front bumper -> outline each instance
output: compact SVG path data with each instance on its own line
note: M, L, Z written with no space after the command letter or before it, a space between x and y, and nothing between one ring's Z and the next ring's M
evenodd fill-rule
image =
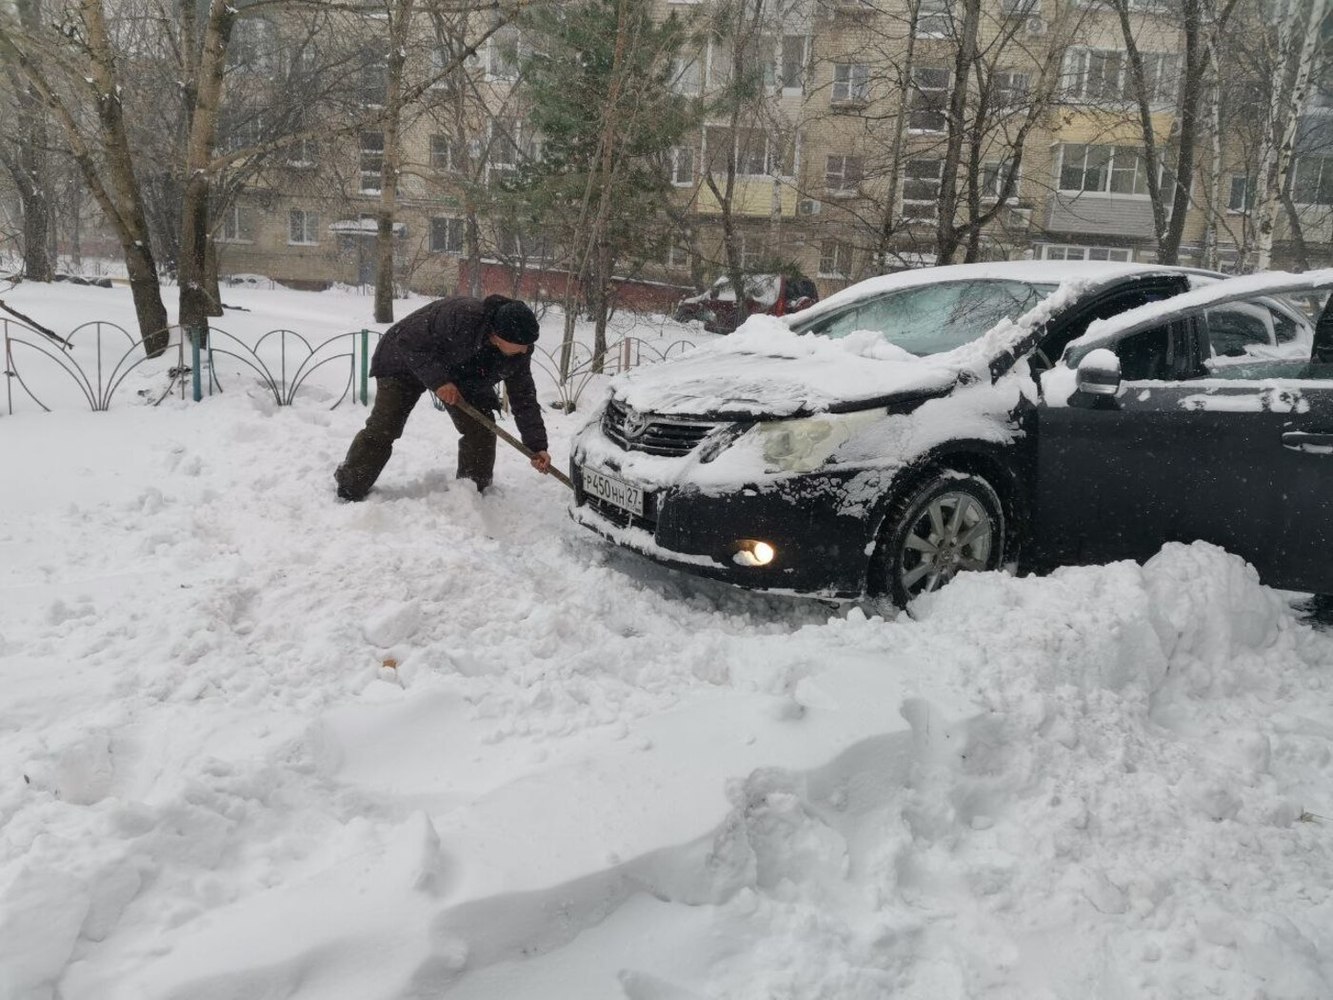
M847 503L849 477L835 474L802 475L764 485L742 485L724 494L705 493L693 487L671 487L646 493L644 517L636 516L584 493L581 466L575 459L570 466L576 494L570 509L573 520L610 540L672 568L747 588L834 597L852 597L864 593L872 528L864 511ZM741 541L749 539L767 542L777 550L775 560L767 566L744 566L734 560Z

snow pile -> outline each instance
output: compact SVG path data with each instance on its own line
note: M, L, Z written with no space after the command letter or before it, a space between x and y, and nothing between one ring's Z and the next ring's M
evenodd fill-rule
M484 497L453 481L454 428L428 407L416 412L377 490L364 505L334 504L330 474L365 415L360 408L274 407L257 384L241 381L210 401L0 417L0 947L0 997L11 1000L214 1000L218 998L742 998L1317 997L1333 995L1333 694L1333 635L1311 629L1240 561L1206 545L1170 546L1147 564L1062 570L1045 579L966 575L904 616L749 594L700 583L613 550L568 520L562 488L502 451L495 493ZM549 413L555 455L585 416Z

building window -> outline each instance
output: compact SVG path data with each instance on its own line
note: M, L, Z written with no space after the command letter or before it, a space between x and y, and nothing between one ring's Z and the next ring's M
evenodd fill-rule
M462 68L453 65L454 55L446 45L438 44L430 49L430 74L431 78L430 87L434 89L451 90L454 82L453 74Z
M522 138L522 122L515 118L496 118L490 122L490 138L487 162L487 184L493 183L511 178L516 174L519 163L520 146Z
M1059 177L1059 190L1063 192L1101 193L1142 197L1148 196L1147 169L1142 150L1134 147L1099 145L1066 144L1061 147L1061 167ZM1173 196L1173 185L1170 173L1163 164L1160 169L1160 186L1164 201L1170 202Z
M464 78L468 69L481 65L481 57L476 51L468 52L460 39L442 41L430 49L430 88L447 92L455 92L459 81Z
M262 112L253 114L240 121L233 120L220 126L220 131L225 137L219 144L229 152L234 152L260 144L265 139L264 118Z
M1057 245L1047 244L1040 247L1040 259L1049 260L1130 262L1132 258L1132 250L1125 248L1119 248L1067 245Z
M831 99L834 103L845 102L863 102L867 100L869 80L869 64L849 63L836 63L834 67L833 85Z
M704 143L707 169L714 174L726 172L732 164L738 177L795 176L795 144L769 134L762 128L740 128L734 130L727 126L704 126Z
M492 34L487 44L487 75L489 79L500 81L514 81L518 79L522 46L518 27L511 24L503 27Z
M464 242L465 220L457 217L433 217L431 221L429 250L433 253L449 253L458 254L463 252Z
M360 177L360 192L364 194L379 194L381 190L384 152L384 137L382 132L365 132L360 134L360 157L359 161Z
M1138 100L1128 60L1128 53L1122 50L1101 50L1074 48L1066 56L1064 70L1064 92L1067 97L1086 102L1107 101L1116 102ZM1176 93L1179 56L1173 53L1142 52L1147 100L1155 105L1173 103Z
M732 77L733 69L733 57L730 39L711 37L708 42L706 75L708 86L714 88L719 88L729 83Z
M289 227L288 244L293 245L318 245L318 216L314 213L298 209L294 209L289 211Z
M950 34L951 26L950 0L920 0L916 29L916 37L944 38Z
M1245 176L1232 176L1230 180L1230 186L1227 210L1232 213L1246 213L1249 209L1249 179Z
M670 149L671 182L674 186L683 187L693 186L694 180L694 148L687 146L675 146Z
M1028 73L1008 71L996 71L992 77L991 98L995 108L1003 110L1012 110L1028 106L1030 78Z
M383 107L387 99L387 65L382 55L365 52L362 57L365 60L357 72L356 87L360 103L367 107Z
M682 246L672 241L667 245L663 263L670 268L680 268L687 267L690 262L690 251L688 247Z
M695 96L701 93L702 85L702 72L699 58L696 54L686 57L677 57L672 60L670 71L670 88L675 93L686 96Z
M1297 158L1295 165L1295 175L1292 188L1293 201L1302 205L1312 205L1333 206L1333 156L1304 155Z
M848 278L851 273L851 247L842 241L829 239L821 242L821 250L817 276L827 278Z
M286 158L285 163L288 168L299 169L311 169L317 165L318 155L318 141L312 138L305 138L294 142L286 148Z
M437 134L430 137L430 163L433 170L444 172L454 172L462 170L465 165L463 143L449 136Z
M274 74L280 64L276 39L277 33L273 24L263 19L242 19L235 22L226 52L227 66L231 69L243 69L252 74L267 76Z
M223 212L222 221L218 238L220 242L239 243L246 243L253 242L253 230L251 217L249 212L244 210L238 205L233 204L228 206Z
M946 129L951 71L943 68L929 67L914 67L912 74L913 83L909 105L908 126L912 131L941 132Z
M735 130L736 144L735 158L737 174L741 176L761 177L768 175L768 139L763 130L751 128L739 128Z
M858 192L863 176L863 158L858 155L833 154L826 157L825 187L830 194L839 195L853 195Z
M1002 0L1002 9L1004 14L1011 16L1018 16L1023 17L1039 15L1041 11L1041 0Z
M926 221L933 222L937 220L942 181L943 161L939 159L908 160L905 169L903 187L903 218L908 221Z
M761 265L764 249L766 244L764 240L752 241L744 234L740 234L737 238L739 246L739 261L742 270L748 273L755 271Z
M982 164L979 181L982 200L999 200L1005 180L1008 175L1011 165L1008 159L997 161L989 161ZM1015 177L1014 187L1009 196L1010 201L1015 200L1018 196L1020 184L1020 177Z
M808 38L803 35L787 35L782 38L779 59L779 84L784 91L799 92L803 90L805 70L808 59Z

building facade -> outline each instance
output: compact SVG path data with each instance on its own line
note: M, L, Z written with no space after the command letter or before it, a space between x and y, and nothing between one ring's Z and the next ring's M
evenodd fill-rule
M1128 0L1142 72L1137 74L1114 10L1045 0L984 0L970 60L959 60L961 12L946 0L920 0L919 6L855 0L779 0L730 31L712 21L708 1L659 0L659 15L687 18L700 26L670 68L671 89L709 109L698 128L661 158L673 191L671 232L651 258L634 262L634 278L667 289L664 298L711 280L726 269L725 235L746 271L791 264L815 278L823 295L864 276L937 262L941 250L940 215L949 177L956 195L952 259L1156 260L1159 252L1143 130L1152 128L1160 200L1171 200L1183 40L1175 15L1149 0ZM449 45L427 37L408 79L428 82L400 113L401 145L394 227L396 278L402 286L434 296L477 287L471 276L508 269L515 289L559 299L564 287L559 256L537 220L526 218L499 191L527 157L540 155L540 140L525 118L521 65L530 39L509 26L492 37L456 71L431 76L449 63ZM299 286L362 285L375 281L375 238L385 151L385 130L371 127L289 147L237 195L216 229L221 273L256 273ZM1242 269L1253 241L1254 144L1202 129L1180 250L1180 263ZM1333 263L1333 105L1320 69L1313 96L1300 124L1291 201L1279 218L1274 265ZM761 82L743 101L717 101L741 71ZM374 110L382 92L371 64L362 106ZM957 92L960 67L968 74L962 95ZM1137 95L1147 94L1145 120Z

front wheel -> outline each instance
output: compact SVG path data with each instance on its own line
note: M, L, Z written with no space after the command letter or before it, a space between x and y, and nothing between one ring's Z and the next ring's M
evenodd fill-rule
M946 471L933 476L909 490L907 494L892 505L881 530L871 582L872 588L889 596L898 607L905 607L914 598L942 587L961 571L983 571L997 569L1003 560L1006 527L1003 506L994 488L984 479L976 475Z

